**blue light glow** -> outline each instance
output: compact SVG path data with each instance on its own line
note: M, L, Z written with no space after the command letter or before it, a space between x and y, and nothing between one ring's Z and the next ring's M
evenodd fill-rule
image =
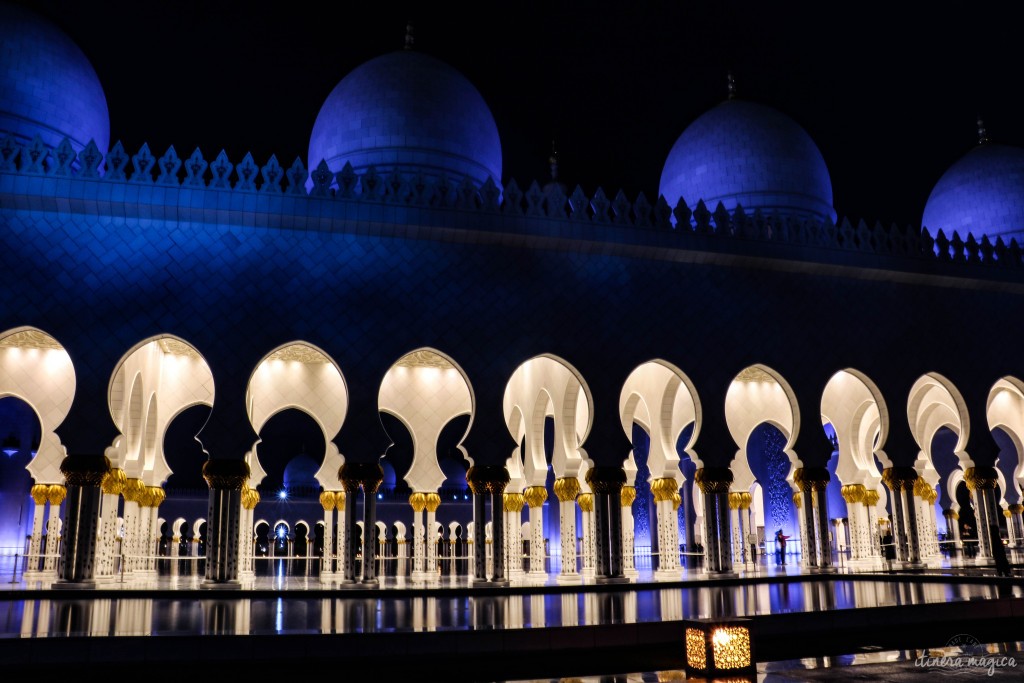
M278 494L278 498L284 500L288 498L288 495L286 490L282 489Z

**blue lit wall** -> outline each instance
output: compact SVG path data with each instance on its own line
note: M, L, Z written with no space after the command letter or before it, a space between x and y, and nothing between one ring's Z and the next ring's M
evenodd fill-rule
M323 105L314 125L309 148L308 165L312 169L323 159L337 173L347 161L359 172L372 165L385 177L395 168L406 174L410 183L416 171L428 176L446 175L457 185L465 175L482 185L489 177L501 185L502 153L497 127L488 107L475 87L455 69L435 58L417 51L400 51L377 57L355 69L336 86Z
M740 100L727 100L703 115L686 128L669 153L660 181L660 192L673 208L684 197L691 210L701 199L712 212L720 202L731 212L739 203L750 213L757 209L769 214L834 221L836 216L832 203L833 196L829 173L820 151L807 133L786 115L765 106Z
M969 232L979 241L985 234L993 243L998 235L1007 243L1014 237L1020 242L1024 233L1024 150L1004 145L986 143L977 146L952 166L940 179L929 196L921 223L934 234L941 229L950 239L955 230L965 241Z

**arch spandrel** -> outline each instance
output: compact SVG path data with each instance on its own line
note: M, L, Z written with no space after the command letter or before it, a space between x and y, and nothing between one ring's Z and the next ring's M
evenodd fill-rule
M449 422L463 415L469 415L470 419L459 441L458 449L469 462L473 463L461 443L471 427L475 401L472 387L464 372L450 357L434 349L421 348L402 356L385 374L378 393L378 409L397 418L408 431L413 443L413 461L404 478L414 492L437 492L445 481L445 474L438 463L437 444L442 431Z
M329 490L338 488L337 473L344 461L344 457L332 441L341 428L348 410L349 398L347 384L338 364L321 349L305 341L296 341L281 345L266 355L254 368L247 385L245 402L248 416L253 429L257 435L273 416L287 409L297 409L309 415L321 429L326 444L321 466L315 476L322 487ZM259 438L247 455L251 471L250 482L259 483L265 475L265 469L259 461Z
M65 480L59 468L67 451L55 431L68 415L75 395L76 375L70 356L63 346L49 334L33 327L17 327L0 334L0 398L13 397L23 401L31 407L40 423L40 442L35 455L25 467L37 484L61 484Z

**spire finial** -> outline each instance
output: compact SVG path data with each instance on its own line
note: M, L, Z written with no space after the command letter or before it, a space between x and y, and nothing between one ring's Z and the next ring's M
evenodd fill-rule
M556 147L556 143L554 139L552 141L551 154L549 158L551 177L552 182L557 182L558 172L558 155Z
M983 120L979 114L977 121L978 145L983 144L989 142L989 138Z
M736 98L736 86L735 79L732 72L730 70L727 74L727 89L728 99L732 100Z
M404 50L412 50L414 45L414 28L413 24L411 20L409 20L406 25L406 30L404 42Z

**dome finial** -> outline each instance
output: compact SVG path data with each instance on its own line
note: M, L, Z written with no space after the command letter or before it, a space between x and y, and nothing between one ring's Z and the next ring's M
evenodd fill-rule
M555 140L552 139L551 155L549 157L550 170L552 182L557 182L558 174L558 155Z
M727 89L728 99L731 100L735 99L737 94L736 90L736 86L735 79L731 70L727 74Z
M984 144L989 142L989 138L983 120L979 114L977 120L977 124L978 144Z
M404 50L410 50L414 49L414 28L413 24L411 20L409 20L406 25L406 30L404 42Z

